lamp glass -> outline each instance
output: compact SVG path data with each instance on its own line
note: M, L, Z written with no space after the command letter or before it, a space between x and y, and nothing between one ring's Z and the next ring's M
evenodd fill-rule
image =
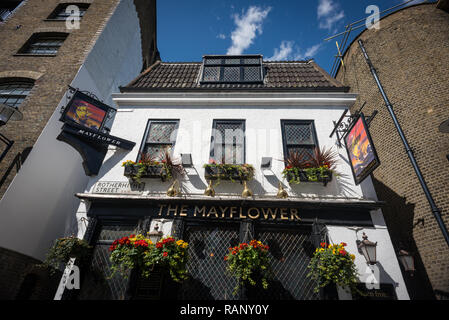
M400 255L400 260L402 264L404 267L405 271L413 271L415 270L414 265L414 259L412 255L406 254L402 254L404 255Z

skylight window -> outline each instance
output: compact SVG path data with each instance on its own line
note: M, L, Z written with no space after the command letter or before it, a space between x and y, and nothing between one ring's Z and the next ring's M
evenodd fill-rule
M201 80L201 83L259 83L263 82L262 55L246 55L242 56L203 56L203 72Z

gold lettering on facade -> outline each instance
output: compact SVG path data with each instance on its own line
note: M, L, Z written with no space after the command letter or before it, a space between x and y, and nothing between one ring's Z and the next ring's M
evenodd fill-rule
M178 215L177 214L178 206L177 204L173 209L170 204L169 206L168 204L167 212L167 216L169 216L172 211L174 216Z
M248 213L247 213L249 218L254 219L258 219L260 215L259 209L254 207L252 207L248 209ZM256 215L251 215L252 210L253 211L256 211Z
M230 210L230 218L233 218L233 215L238 212L235 211L237 211L237 207L231 207Z
M239 212L239 218L244 219L246 219L246 217L247 216L243 215L242 211L242 207L240 207L240 212L239 210L240 214Z
M221 207L220 205L219 209L220 208L222 215L221 213L221 218L224 218L225 216L226 211L230 208L228 207Z
M160 207L159 214L157 215L161 216L162 214L162 209L167 206L163 204L160 204L159 207Z
M216 218L218 218L218 214L215 207L213 206L212 206L209 211L207 215L207 217L210 217L211 214L214 214Z
M273 220L275 220L277 215L278 208L274 208L274 212L273 213L273 208L262 208L263 215L266 221L268 218L268 214L270 214Z
M205 215L206 207L204 206L202 206L200 210L198 206L195 206L194 213L194 217L198 216L197 215L197 213L202 213L203 218Z
M298 215L298 209L294 208L291 208L290 210L290 214L291 220L296 220L300 221L301 219Z
M287 213L287 209L285 208L281 208L280 211L280 215L281 215L280 219L283 220L287 220L289 219L287 215L286 217Z
M187 216L187 211L188 205L182 205L180 211L179 215L185 217Z

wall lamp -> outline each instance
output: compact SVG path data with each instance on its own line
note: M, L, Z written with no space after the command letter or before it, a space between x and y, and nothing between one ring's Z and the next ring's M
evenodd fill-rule
M364 232L362 237L363 239L362 241L358 240L357 241L358 248L362 253L367 263L373 265L377 263L376 258L376 256L377 242L373 242L369 240L368 241L368 237Z

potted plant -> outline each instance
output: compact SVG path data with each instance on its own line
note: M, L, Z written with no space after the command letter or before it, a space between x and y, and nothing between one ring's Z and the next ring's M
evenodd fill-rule
M84 240L78 238L74 236L70 236L57 239L49 250L43 263L44 266L48 267L53 272L58 269L62 264L66 264L70 258L74 258L78 260L78 265L82 264L87 261L91 253L92 247Z
M346 244L343 242L339 244L320 243L321 248L317 248L308 266L310 270L307 276L317 281L317 285L314 289L315 292L319 292L319 289L325 287L330 284L334 284L338 286L350 288L353 291L357 291L356 285L358 282L358 276L357 269L354 263L355 256L347 252L345 248Z
M217 180L218 182L221 180L227 180L235 182L235 180L242 181L249 181L253 179L255 170L253 166L249 164L228 164L223 161L221 163L217 163L214 159L210 159L208 164L204 164L205 172L205 178L208 180Z
M148 278L155 268L163 269L166 268L170 273L173 280L179 282L187 278L186 264L187 258L187 250L188 244L182 240L177 241L171 237L162 239L155 244L152 243L150 239L141 234L128 236L115 240L109 249L111 253L110 257L112 273L110 277L119 272L123 277L127 277L130 271L134 269L139 270L140 274L144 278Z
M144 277L148 277L150 272L147 272L155 267L164 270L168 270L173 281L177 282L181 282L187 279L188 275L186 267L187 263L187 257L188 243L182 240L177 240L172 237L166 237L157 242L154 247L144 258L145 271L143 274Z
M146 153L141 153L140 159L137 163L133 161L129 160L122 163L122 167L124 167L124 175L129 177L140 184L142 178L159 178L163 181L169 180L173 178L173 174L184 175L184 170L181 163L178 159L173 159L170 154L169 150L165 149L162 155L162 159L160 161L150 154Z
M248 284L255 286L256 284L255 278L260 278L261 284L264 289L268 289L268 280L271 275L271 269L269 261L268 252L269 247L256 240L252 240L248 243L240 243L238 246L229 248L229 252L223 259L228 262L227 271L238 281L233 293L235 295L241 286Z
M337 161L337 153L330 148L328 149L322 148L324 149L315 148L312 157L308 157L296 151L290 152L286 160L285 159L286 166L282 173L284 178L291 184L298 184L301 182L322 182L326 186L332 179L333 174L335 171L335 165Z

